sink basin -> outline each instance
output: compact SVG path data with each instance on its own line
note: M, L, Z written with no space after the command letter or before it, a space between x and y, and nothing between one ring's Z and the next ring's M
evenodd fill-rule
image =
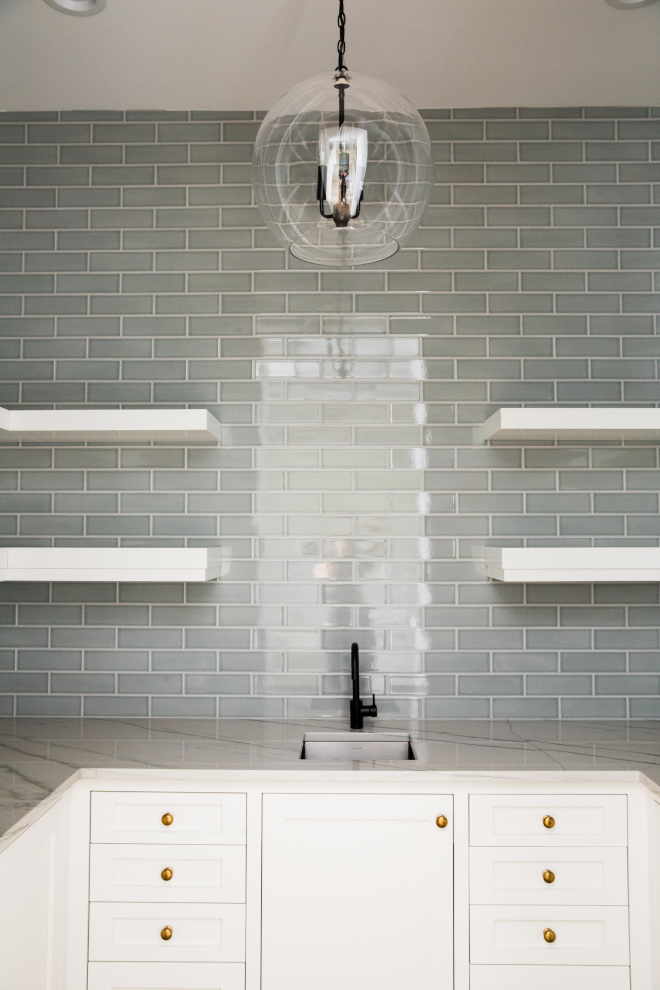
M354 731L336 732L309 732L304 734L300 758L307 760L330 761L355 761L416 760L411 738L409 734L385 732L381 733Z

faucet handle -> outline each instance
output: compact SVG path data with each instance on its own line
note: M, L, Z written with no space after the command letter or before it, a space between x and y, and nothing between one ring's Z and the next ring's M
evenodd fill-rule
M372 701L371 705L367 706L368 712L369 717L377 717L377 708L375 700L375 692L372 696Z

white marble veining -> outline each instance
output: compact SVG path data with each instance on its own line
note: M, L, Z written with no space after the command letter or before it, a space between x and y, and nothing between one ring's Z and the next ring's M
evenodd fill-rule
M132 776L217 778L237 774L316 775L320 773L347 776L359 771L372 779L387 771L407 774L432 773L435 778L492 776L514 779L594 779L631 780L641 773L649 786L660 789L660 723L648 721L530 721L379 721L374 730L410 731L418 760L313 764L299 759L303 732L320 729L318 720L251 720L159 719L151 720L23 718L0 720L0 835L21 819L75 774L103 777L114 776L118 769ZM323 729L346 729L344 722L323 720Z

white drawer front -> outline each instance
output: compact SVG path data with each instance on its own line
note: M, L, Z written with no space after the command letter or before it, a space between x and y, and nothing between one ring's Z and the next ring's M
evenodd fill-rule
M628 941L628 913L626 907L557 907L545 908L534 906L473 906L471 910L470 949L470 961L474 964L565 965L570 966L612 965L627 966L629 962ZM551 943L544 941L544 932L547 928L555 933L557 939Z
M499 847L473 847L470 851L470 901L474 904L601 905L626 905L628 901L627 876L627 851L625 847L583 848L562 847L553 849L537 848L510 849ZM555 876L548 882L543 878L548 872Z
M244 990L245 982L244 965L228 963L223 964L205 963L121 963L95 962L88 965L88 990Z
M190 793L98 792L92 792L92 843L108 843L229 844L246 844L246 795L240 794ZM169 815L173 821L168 825L162 821Z
M564 966L560 968L552 966L470 966L470 990L533 990L593 990L630 990L630 970L626 967L607 967L603 966L583 967Z
M245 908L241 905L177 904L173 905L96 903L90 903L89 961L138 961L245 962ZM160 933L167 927L171 928L172 934L170 940L163 940Z
M245 899L245 846L204 846L105 844L91 845L90 864L90 901L126 901L171 903L178 902L242 903ZM167 880L161 875L168 870L172 873Z
M627 842L627 800L625 796L583 796L563 795L533 796L511 795L471 795L470 800L470 844L474 846L548 846L625 846ZM554 819L554 826L545 827L544 818Z

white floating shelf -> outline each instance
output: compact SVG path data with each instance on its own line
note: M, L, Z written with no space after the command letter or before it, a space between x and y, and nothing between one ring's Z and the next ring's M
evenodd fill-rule
M134 440L179 441L219 441L221 436L221 425L206 409L138 409L104 410L83 408L67 410L8 410L0 407L0 440L8 441L21 439L46 442L66 440L129 441Z
M660 443L660 408L604 408L531 407L527 408L502 408L484 422L484 439L501 440L609 440L634 439Z
M491 548L486 551L487 573L489 577L504 582L531 583L656 582L660 581L660 547L569 548L565 547L545 548Z
M10 547L0 549L0 581L37 582L203 582L225 575L229 572L228 550L221 548L68 548Z

